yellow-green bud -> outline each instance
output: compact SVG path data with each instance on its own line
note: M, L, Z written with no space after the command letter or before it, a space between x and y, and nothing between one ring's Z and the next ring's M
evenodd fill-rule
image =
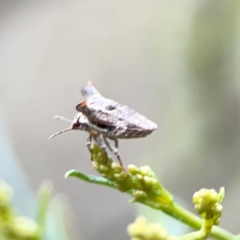
M99 164L99 168L98 168L101 173L106 173L108 171L108 167L106 167L106 166L101 164L100 166Z
M133 195L134 198L133 201L136 201L140 199L144 199L147 198L147 194L143 191L139 190L135 190L132 195Z
M167 240L172 239L172 238L168 236L168 234L165 228L164 228L159 224L154 223L150 223L143 217L141 216L137 218L135 222L129 225L127 230L129 235L131 236L131 240L140 240L144 239L149 240Z
M129 165L128 166L128 170L130 174L134 175L138 173L139 171L139 169L137 168L138 167L132 164L131 164Z
M219 199L219 194L213 189L201 189L200 191L196 192L193 196L193 203L195 204L195 208L199 214L200 214L206 219L215 219L215 223L219 222L219 218L221 217L222 209L223 209L221 204L219 203L220 197ZM223 193L221 192L220 194L222 195Z
M2 207L6 206L11 203L11 200L13 195L13 191L10 186L3 181L0 181L0 207Z
M122 167L117 163L116 162L112 162L111 165L111 166L114 171L114 172L119 173L122 171Z
M148 176L144 176L143 179L145 184L149 187L151 187L153 182L152 183L152 178Z
M140 174L136 174L136 178L139 180L142 180L143 178L144 177Z
M39 233L39 228L37 224L33 221L30 219L26 217L15 217L9 229L9 234L17 237L17 238L33 240L38 239Z
M92 165L94 169L98 169L99 167L99 163L95 161L92 161Z
M140 173L143 175L151 175L151 168L150 167L146 165L147 166L141 166L140 169Z

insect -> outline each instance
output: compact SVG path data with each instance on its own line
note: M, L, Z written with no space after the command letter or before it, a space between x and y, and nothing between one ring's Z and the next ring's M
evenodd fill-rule
M82 89L82 94L85 98L85 101L81 103L76 106L76 110L83 113L88 117L89 121L98 126L102 128L108 129L107 137L112 138L137 138L144 137L148 135L153 131L157 129L157 125L153 122L148 119L134 110L113 100L104 97L93 87L91 82L89 81L87 86Z
M54 134L49 138L52 138L64 132L75 129L89 132L89 136L86 142L86 144L91 152L90 147L93 139L105 152L107 147L115 154L121 166L123 166L118 150L118 139L125 139L145 137L157 129L157 124L156 124L134 110L113 100L103 97L92 84L89 80L87 87L82 88L82 94L86 100L76 106L76 110L79 111L73 121L60 116L54 118L71 122L71 126L68 128ZM115 141L113 146L109 143L108 139Z

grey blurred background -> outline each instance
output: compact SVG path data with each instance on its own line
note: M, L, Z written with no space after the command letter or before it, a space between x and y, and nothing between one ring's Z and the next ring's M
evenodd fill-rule
M95 173L91 166L89 154L85 146L86 133L77 131L69 132L50 141L47 139L51 134L66 127L66 123L54 121L52 116L59 114L71 118L76 114L75 105L83 101L79 90L91 79L96 88L105 96L132 107L158 124L158 130L145 139L120 141L120 153L125 164L149 165L155 170L165 187L171 191L178 200L190 210L194 211L191 201L193 193L203 187L219 189L222 185L226 187L226 196L224 200L224 211L221 226L235 233L239 230L240 214L239 195L240 181L239 173L240 139L240 96L239 66L240 60L240 0L220 0L204 1L176 0L140 1L134 0L74 1L52 0L18 1L0 0L0 125L1 132L0 163L0 178L7 181L14 187L19 208L26 214L30 214L28 202L45 179L52 179L55 192L63 193L71 211L68 223L72 239L129 239L126 233L126 226L140 214L144 214L151 220L157 219L166 226L171 234L177 234L187 230L168 219L136 204L128 204L129 196L103 187L91 185L76 179L64 179L64 172L74 168L89 173Z

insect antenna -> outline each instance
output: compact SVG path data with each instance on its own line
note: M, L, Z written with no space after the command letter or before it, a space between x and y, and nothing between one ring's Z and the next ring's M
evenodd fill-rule
M67 122L72 123L72 120L66 118L62 116L57 115L53 117L55 118L53 119L60 120Z
M68 131L72 130L73 128L71 125L70 127L57 132L53 134L48 138L51 139L55 137L56 137L56 136ZM60 120L67 122L72 123L73 121L62 116L57 115L53 117L55 118L53 119Z
M53 134L48 138L51 139L55 137L56 137L56 136L68 131L72 130L72 127L71 127L64 129Z

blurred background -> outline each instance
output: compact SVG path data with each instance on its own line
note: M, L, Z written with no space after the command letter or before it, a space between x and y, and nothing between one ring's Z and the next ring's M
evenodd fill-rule
M14 202L24 215L34 216L35 194L44 179L49 179L54 183L54 192L63 194L68 208L66 217L69 236L73 239L129 239L126 232L127 225L135 220L137 215L145 215L149 220L161 222L168 230L170 234L183 234L187 229L166 217L138 204L128 204L129 196L100 186L91 185L73 178L64 179L65 172L71 169L78 169L84 172L94 174L85 142L88 133L77 131L70 132L48 141L50 134L69 126L65 123L52 120L54 115L59 114L72 119L76 113L75 106L83 100L79 90L90 80L104 96L130 106L158 124L158 130L146 138L120 141L120 153L125 164L150 165L166 188L173 193L176 199L189 210L194 211L191 201L193 193L203 187L219 189L222 185L226 187L226 196L223 203L224 208L221 226L236 234L239 229L240 217L239 193L240 183L240 127L240 67L240 0L219 0L205 1L176 0L170 1L164 0L140 1L134 0L96 1L68 0L17 1L0 0L0 9L0 177L12 186L15 192ZM58 219L58 212L55 212L52 222Z

